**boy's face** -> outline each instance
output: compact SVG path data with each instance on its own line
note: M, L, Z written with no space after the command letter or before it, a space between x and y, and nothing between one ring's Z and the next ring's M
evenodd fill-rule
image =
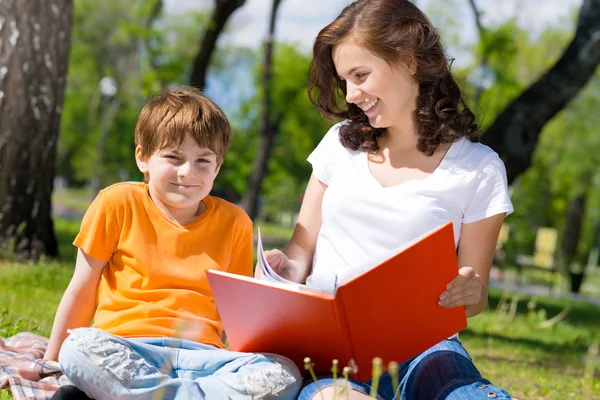
M139 170L148 176L148 183L153 200L160 206L164 206L172 215L180 215L193 216L198 212L201 202L210 192L220 168L216 154L208 148L200 148L190 135L186 134L184 140L178 148L169 148L158 150L147 159L141 157L141 146L136 147L136 159Z

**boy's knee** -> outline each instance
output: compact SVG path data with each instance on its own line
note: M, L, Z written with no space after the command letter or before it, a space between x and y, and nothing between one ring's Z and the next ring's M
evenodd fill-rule
M80 328L71 331L69 336L64 342L59 355L59 362L64 372L68 375L88 374L99 369L107 371L122 381L129 381L142 374L148 373L155 368L136 353L128 346L112 336L96 328Z
M60 364L63 371L72 369L71 367L78 364L81 359L81 356L85 354L85 349L86 344L97 338L98 334L94 328L78 328L69 331L69 336L66 338L61 346L58 357L59 364Z
M296 365L289 360L281 357L276 357L269 363L265 363L259 368L255 369L244 378L244 384L252 398L263 399L270 399L274 398L281 399L288 399L295 398L301 388L302 382L302 377Z

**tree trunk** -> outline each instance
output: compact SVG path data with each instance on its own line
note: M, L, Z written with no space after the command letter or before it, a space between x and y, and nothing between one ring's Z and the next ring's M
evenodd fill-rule
M575 271L571 268L577 253L583 218L585 211L587 196L587 191L575 197L571 202L567 214L567 218L564 232L563 245L563 255L566 269L571 280L571 291L578 292L584 279L585 266Z
M13 244L17 259L36 259L42 254L56 257L58 250L51 215L51 196L53 188L54 167L70 45L72 17L72 0L3 0L0 7L0 243L5 246Z
M481 21L481 13L474 0L469 0L469 4L472 10L480 41L482 45L482 56L478 68L483 71L485 68L489 68L487 64L489 57L489 48L486 36L486 30ZM475 86L474 101L477 105L485 89L482 82L478 82Z
M249 181L248 188L241 201L241 205L246 211L252 220L255 218L258 212L258 200L261 190L263 181L266 174L271 151L275 136L279 128L279 121L272 114L271 106L272 100L272 94L271 90L272 82L272 59L274 43L274 35L277 11L282 0L273 0L270 18L269 30L265 42L265 47L263 79L263 86L264 90L263 103L262 133L260 139L259 145L253 161L253 166Z
M575 36L563 54L554 66L510 104L503 111L495 120L482 137L482 141L498 152L506 166L509 184L530 166L532 154L536 147L539 135L544 125L549 121L575 97L593 75L600 61L600 0L584 0L580 13Z
M211 19L203 36L202 42L196 57L194 61L192 71L190 77L190 85L198 88L204 90L206 80L206 76L211 56L215 49L218 38L222 32L228 19L234 11L245 3L245 0L216 0L214 10Z

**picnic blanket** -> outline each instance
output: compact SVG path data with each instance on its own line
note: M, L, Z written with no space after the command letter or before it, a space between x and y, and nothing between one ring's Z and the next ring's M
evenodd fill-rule
M72 384L62 373L59 364L54 361L47 361L42 359L48 343L47 338L28 332L23 332L6 339L0 338L0 389L9 387L15 400L37 400L48 399L57 391L60 386Z

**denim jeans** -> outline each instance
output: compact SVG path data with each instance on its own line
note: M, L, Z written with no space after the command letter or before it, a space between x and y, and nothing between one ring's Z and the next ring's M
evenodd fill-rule
M94 328L80 328L72 331L60 350L59 361L66 376L91 398L100 399L216 399L294 399L300 389L302 379L297 367L288 359L276 355L233 352L190 341L168 338L121 338Z
M498 388L482 377L459 340L454 338L440 342L424 352L400 365L398 378L399 384L398 390L394 393L391 377L386 372L380 379L378 387L378 397L388 400L470 400L511 399L510 395L505 391ZM315 395L319 389L333 385L333 379L328 377L320 379L317 384L313 382L306 384L299 395L298 400L320 399ZM369 395L371 388L371 381L364 383L351 380L350 385L355 390Z

